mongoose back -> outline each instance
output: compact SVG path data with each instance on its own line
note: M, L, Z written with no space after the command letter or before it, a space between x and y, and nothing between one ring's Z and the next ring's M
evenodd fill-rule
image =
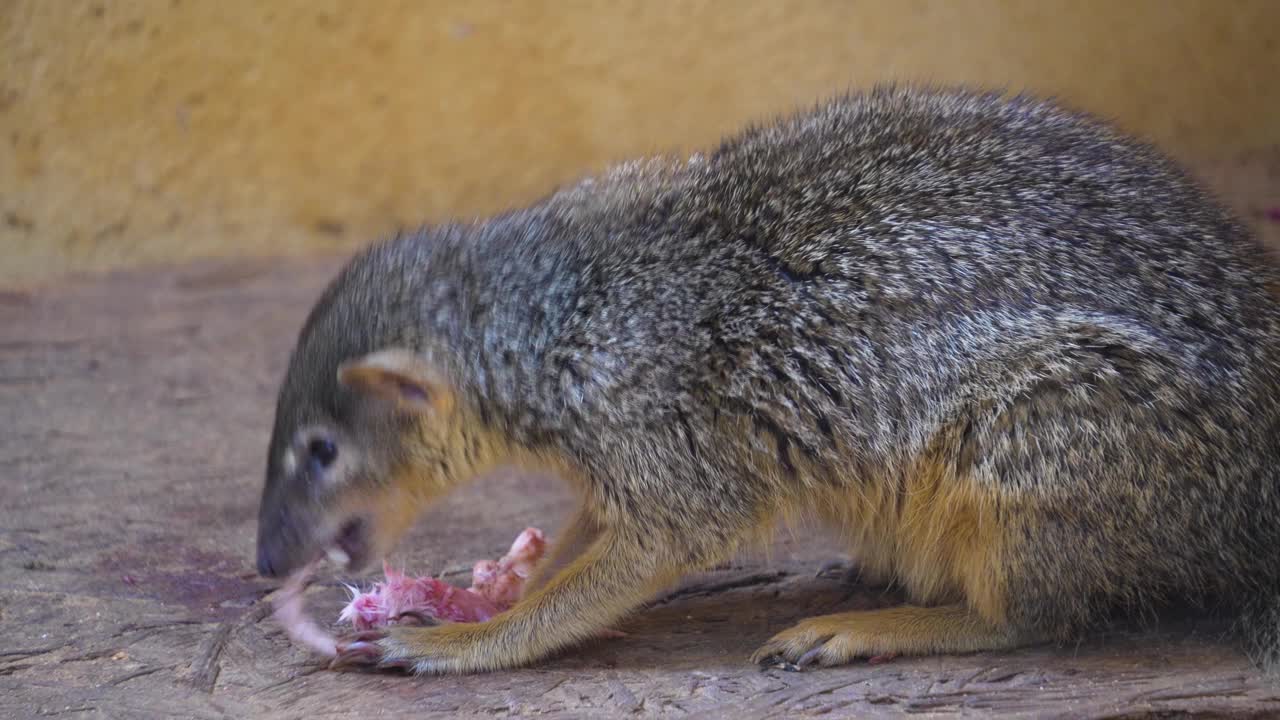
M432 227L386 240L358 254L323 294L303 327L280 393L260 514L258 568L268 577L291 573L330 548L358 572L385 556L423 508L459 483L503 465L559 473L577 493L577 510L519 604L484 624L394 628L342 643L339 660L409 667L423 673L470 672L530 664L595 634L689 571L712 566L792 514L813 513L843 534L863 573L900 583L911 600L907 606L810 618L768 640L755 659L831 666L869 655L955 653L1072 639L1116 611L1145 612L1168 601L1232 602L1246 620L1258 659L1276 658L1280 615L1280 305L1272 292L1278 278L1249 232L1163 155L1092 118L1036 98L938 88L879 87L743 132L706 154L625 164L527 207L480 222Z

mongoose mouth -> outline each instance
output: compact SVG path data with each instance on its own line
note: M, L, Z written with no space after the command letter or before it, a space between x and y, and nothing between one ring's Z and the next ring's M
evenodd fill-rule
M318 553L310 562L290 574L275 601L275 618L294 641L332 658L337 653L337 641L329 632L315 623L305 612L303 594L313 574L323 559ZM324 554L336 565L343 569L360 570L368 563L370 551L369 542L369 524L363 517L354 517L343 523L330 542L326 545Z
M349 520L343 524L335 535L326 552L330 560L343 569L358 570L366 566L370 559L370 553L368 524L364 518L358 517Z

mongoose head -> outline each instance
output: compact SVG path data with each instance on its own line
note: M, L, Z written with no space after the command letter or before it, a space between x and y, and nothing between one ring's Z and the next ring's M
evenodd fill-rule
M292 371L282 390L269 453L267 475L259 513L258 570L265 576L284 576L327 553L331 559L353 572L363 572L387 554L433 496L446 490L456 480L450 464L455 432L452 391L410 350L388 349L341 361L327 382L314 375L301 384L316 383L308 392L300 389Z
M389 300L375 273L364 272L367 261L343 273L316 306L301 333L279 394L259 514L257 564L260 573L271 578L290 574L325 554L351 572L361 573L386 556L428 502L456 483L467 472L477 444L464 442L452 387L402 332L386 330L400 325L404 310Z

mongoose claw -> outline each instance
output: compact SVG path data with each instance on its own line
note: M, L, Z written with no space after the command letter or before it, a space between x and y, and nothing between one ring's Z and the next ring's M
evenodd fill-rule
M383 660L377 663L376 669L380 671L396 670L406 673L414 673L416 663L410 659L397 659L395 660Z
M830 633L798 632L794 628L776 635L752 656L753 660L763 666L797 672L819 666L827 665L824 650L826 643L834 636Z
M830 561L825 563L820 567L815 575L815 579L831 580L849 586L857 585L860 581L861 575L859 568L855 565L849 565L841 561Z
M802 667L787 660L781 654L772 654L756 660L757 664L763 669L778 669L789 672L799 672L803 670Z
M802 654L795 664L802 670L807 668L817 663L821 656L823 647L815 647Z
M824 563L820 566L815 574L815 578L819 579L832 577L833 573L838 578L844 572L836 573L836 571L844 571L845 567L844 562L837 560L832 560Z
M362 642L349 645L340 649L328 665L329 669L336 670L351 667L370 667L378 665L384 652L377 645Z
M329 663L329 669L334 670L350 667L382 667L385 650L376 642L386 636L386 632L375 630L369 630L350 634L338 639L336 656Z

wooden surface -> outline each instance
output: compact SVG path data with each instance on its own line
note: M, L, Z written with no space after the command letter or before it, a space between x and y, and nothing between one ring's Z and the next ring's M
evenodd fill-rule
M762 717L940 715L1002 711L1028 716L1119 717L1280 713L1280 685L1268 684L1220 634L1221 624L1190 620L1142 634L1118 632L1075 647L918 659L800 673L758 670L745 659L765 638L805 615L893 600L875 589L852 586L818 568L840 555L803 529L778 539L767 561L753 558L688 581L684 589L657 601L622 626L630 637L594 642L535 669L467 677L431 678L328 672L288 641L266 614L272 584L254 577L252 562L256 507L275 386L297 327L333 263L273 268L216 266L87 280L38 291L0 293L0 675L0 717L316 717L478 715ZM498 477L473 485L427 516L396 559L413 571L445 571L460 580L473 560L497 555L527 523L552 528L564 512L562 491L546 478ZM312 588L309 605L322 618L333 618L347 594L334 580Z

